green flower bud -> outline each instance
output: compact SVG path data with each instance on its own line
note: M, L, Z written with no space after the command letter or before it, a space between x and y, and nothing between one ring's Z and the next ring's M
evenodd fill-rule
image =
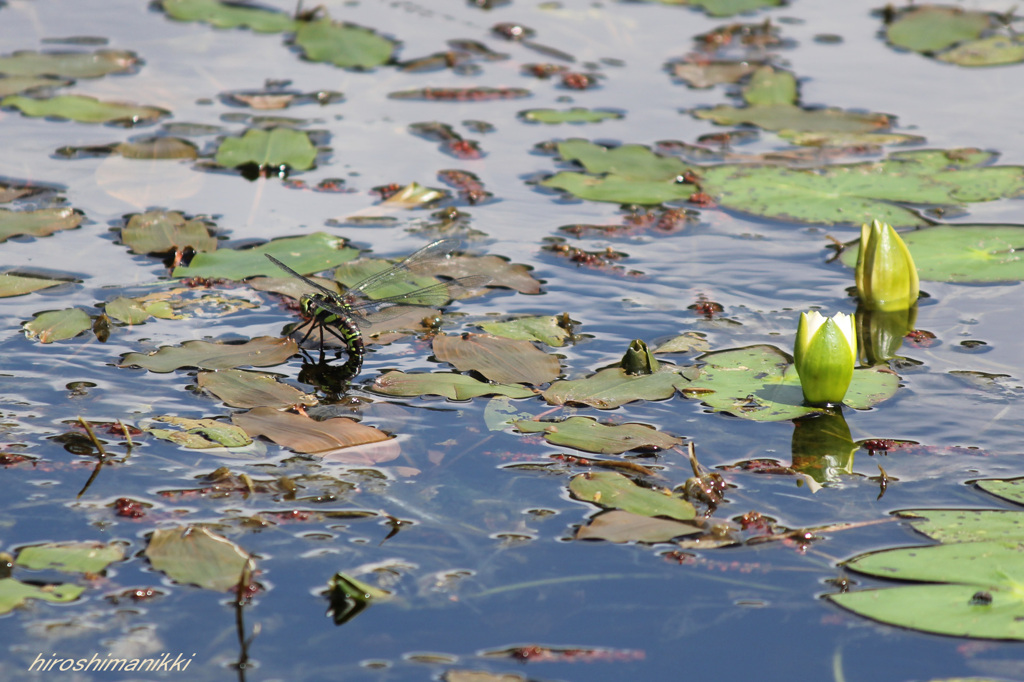
M816 311L801 314L794 350L795 365L806 402L813 405L841 404L851 381L857 358L857 348L854 316L838 313L832 318L826 318Z
M919 280L916 267L907 246L891 225L874 220L870 225L862 224L860 246L855 275L856 287L862 305L869 309L888 311L909 309L917 300L919 295Z

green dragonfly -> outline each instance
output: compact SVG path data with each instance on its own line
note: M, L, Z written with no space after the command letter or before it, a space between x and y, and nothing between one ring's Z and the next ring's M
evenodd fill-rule
M343 343L349 355L348 367L353 376L359 371L365 351L362 330L371 324L370 314L375 322L394 318L407 310L399 306L442 306L471 289L484 286L491 280L488 276L479 275L462 277L420 288L397 295L374 298L374 293L397 284L414 285L416 272L426 266L446 260L461 245L458 239L442 239L433 242L391 266L362 280L341 294L336 293L297 272L270 254L264 254L278 267L313 288L317 292L304 294L300 302L302 313L310 319L309 328L299 343L300 347L317 328L320 332L320 357L324 358L324 332L331 334Z

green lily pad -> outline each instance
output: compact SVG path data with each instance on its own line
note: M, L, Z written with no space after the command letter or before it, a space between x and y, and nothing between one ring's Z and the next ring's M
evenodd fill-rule
M232 421L252 437L263 436L298 453L322 454L354 446L381 443L390 439L388 435L377 429L344 417L339 417L318 421L306 416L265 407L258 407L247 412L232 414ZM365 463L370 464L396 458L399 452L386 449L368 452L371 460Z
M64 280L57 280L38 277L29 277L4 273L0 275L0 298L18 296L66 283Z
M228 137L222 141L215 155L216 163L227 168L232 168L252 164L262 168L277 168L285 166L295 170L308 170L314 167L317 150L307 133L289 128L273 128L269 130L255 129L247 130L242 137Z
M552 347L562 347L571 334L562 321L562 316L528 316L505 321L487 322L478 323L478 326L488 333L505 338L532 341L538 341Z
M204 528L189 526L180 526L175 528L155 530L144 552L153 568L164 573L173 581L183 584L192 584L204 588L222 592L235 588L241 580L245 570L252 562L250 555L233 542Z
M666 517L681 520L690 520L695 518L696 512L693 506L685 500L670 493L639 486L629 478L619 473L598 471L583 473L573 477L569 484L569 490L576 499L594 503L606 508L622 510L645 517Z
M701 373L696 367L680 367L664 363L655 373L643 375L631 375L619 366L606 368L584 379L554 382L542 395L548 403L554 405L586 405L600 409L613 409L637 400L662 400L670 398L678 391L682 391Z
M9 55L0 57L0 73L15 76L29 77L50 76L61 78L96 78L115 73L125 73L134 69L138 63L138 57L134 52L104 49L91 52L53 52L19 51Z
M53 117L67 119L85 123L115 123L127 125L150 123L170 115L169 111L157 107L137 105L128 103L102 101L95 98L82 95L62 95L46 98L34 98L21 95L10 95L0 100L0 106L16 108L26 115L32 117Z
M467 400L484 395L502 395L512 398L526 398L535 395L535 390L516 384L495 384L482 381L466 375L449 373L406 373L398 371L391 371L375 379L372 388L374 392L392 396L405 397L413 397L427 395L438 395L453 400Z
M699 332L684 332L684 333L665 342L654 349L653 353L707 352L710 348L710 344L706 338L706 334Z
M6 209L0 209L0 243L14 236L27 235L38 237L48 236L56 232L77 228L83 222L83 215L75 209L68 207L42 209L31 211L13 211Z
M488 379L500 384L511 384L524 383L537 385L553 381L561 371L558 358L542 351L528 341L503 338L484 334L463 334L459 335L439 335L434 337L432 347L434 355L439 361L451 364L461 371L476 371Z
M554 445L570 447L583 451L604 454L617 454L638 449L667 449L679 444L680 439L658 431L647 425L634 423L606 425L586 417L571 417L565 420L556 422L523 420L514 422L515 428L522 433L542 433L547 441Z
M1017 504L1024 505L1024 478L1015 478L1013 479L984 479L975 481L975 485L980 489L988 493Z
M197 277L220 278L234 280L239 280L258 275L275 276L282 272L264 255L268 253L280 259L297 271L303 274L321 272L358 256L358 251L344 246L346 240L321 232L297 237L291 237L274 240L250 249L235 250L231 249L219 249L213 252L197 254L189 265L176 267L172 276L182 278Z
M155 417L156 421L163 422L176 426L180 430L154 428L150 427L145 430L160 439L169 441L190 449L233 448L245 447L251 445L252 441L241 428L213 419L193 419L165 416Z
M317 403L316 398L293 387L279 382L276 377L263 373L233 369L216 371L203 371L197 375L197 384L199 388L212 394L230 407L243 408L250 408L262 406L280 408L301 405L311 406Z
M780 421L820 412L820 408L805 406L799 379L789 355L770 345L757 345L744 348L717 351L703 355L698 360L704 363L699 374L684 390L684 394L699 400L713 410L756 421ZM899 385L899 377L890 371L879 368L861 368L856 370L843 403L857 409L866 409L893 396Z
M994 66L1024 62L1024 41L1017 36L1007 36L997 35L974 41L967 42L935 56L937 60L962 66L977 67Z
M43 586L28 584L12 578L1 578L0 583L0 615L4 615L25 604L28 599L36 599L56 603L64 603L74 601L85 591L85 587L71 584L47 585Z
M50 543L26 547L20 550L15 561L15 565L32 570L56 570L67 572L98 574L105 570L110 564L124 559L124 548L121 544L113 543L107 544L91 541L78 542Z
M24 323L24 327L29 333L30 338L37 337L42 344L70 339L92 328L92 318L85 312L77 307L62 310L45 312L35 315L32 321Z
M780 220L828 224L859 224L876 219L898 226L925 225L926 221L910 206L956 206L966 203L1018 196L1024 192L1024 168L1013 166L982 166L993 158L990 154L968 149L922 150L895 152L883 161L828 166L820 169L796 169L774 166L749 166L725 164L700 170L700 187L722 207Z
M979 225L959 224L932 227L900 234L910 251L918 270L920 280L947 282L972 283L1012 282L1024 280L1024 263L1019 258L1020 249L1024 247L1024 225ZM841 256L841 262L854 269L859 251L859 241L851 248L845 249Z
M302 48L305 59L315 62L327 62L339 67L367 69L389 63L398 44L394 41L383 37L369 29L345 23L332 21L328 17L300 23L295 34L295 44Z
M684 5L699 8L712 17L728 17L751 12L767 7L774 7L783 5L786 0L655 0L661 4L672 5Z
M45 88L67 87L73 84L73 80L34 76L6 76L0 78L0 98L15 94L25 93Z
M273 9L265 8L252 4L237 2L228 3L217 0L162 0L161 5L166 14L173 19L181 21L207 23L218 28L230 28L245 27L260 33L274 33L291 31L295 29L299 22L290 15Z
M593 517L588 524L580 527L575 535L575 539L603 540L618 543L632 542L647 543L667 542L679 536L701 533L703 529L698 526L678 521L642 515L619 509L614 509Z
M853 592L828 596L837 604L858 614L890 624L933 633L967 637L1023 640L1024 631L1024 546L1020 542L980 541L886 550L862 555L848 562L847 568L877 577L943 584L909 586Z
M121 242L129 247L132 252L138 254L161 254L183 250L188 247L200 252L214 251L217 247L217 239L211 235L209 226L206 222L196 219L188 220L178 211L151 211L146 213L131 215L127 224L121 231Z
M795 130L779 130L778 135L795 145L815 147L841 147L846 148L872 146L901 145L920 145L925 143L925 137L903 133L883 132L847 132L825 131L810 132Z
M118 297L104 304L104 311L110 318L129 325L137 325L145 322L152 317L163 319L179 319L183 316L175 314L172 307L168 301L160 300L147 300L134 298Z
M944 543L969 542L995 540L1024 542L1024 511L1008 510L924 509L919 510L901 510L898 514L898 518L910 520L915 530L937 541Z
M602 109L589 109L578 107L574 107L566 110L544 109L532 109L519 112L519 117L525 121L537 123L552 124L571 123L569 124L598 123L605 120L621 119L625 116L621 111Z
M228 369L248 365L263 367L281 364L299 351L295 341L289 338L260 337L240 344L216 343L196 340L186 342L179 346L164 346L153 354L127 353L122 358L119 367L137 366L158 373L168 372L187 367L212 370Z
M766 104L757 106L741 107L721 105L708 109L697 109L692 112L697 119L709 120L723 126L751 125L769 131L812 133L868 133L888 129L893 121L886 114L856 112L835 108L805 109L793 104Z
M887 41L894 46L924 53L938 52L962 42L977 39L994 24L992 13L968 10L958 7L934 5L923 5L908 8L900 12L896 18L886 26L885 33Z

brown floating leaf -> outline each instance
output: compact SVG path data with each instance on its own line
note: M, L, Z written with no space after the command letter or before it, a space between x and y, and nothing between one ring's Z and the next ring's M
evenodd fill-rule
M49 208L32 211L12 211L5 209L0 209L0 242L5 241L11 237L19 235L30 235L38 237L47 236L56 232L76 228L81 224L83 217L81 213L70 207Z
M529 389L519 385L502 385L487 383L466 375L447 373L417 373L409 374L398 371L391 371L375 379L372 390L386 395L408 397L427 395L440 395L453 400L466 400L485 395L503 395L513 398L532 397L535 393L535 389Z
M449 258L437 267L434 274L455 278L480 275L488 276L488 286L507 287L524 294L538 294L542 291L540 283L530 275L528 266L509 262L495 255L485 256L457 256Z
M216 371L206 371L198 373L197 382L200 389L210 392L229 406L241 408L266 407L283 408L298 404L310 406L316 404L316 398L293 387L278 382L274 376L264 373L233 369Z
M300 453L325 454L343 448L386 441L391 438L382 431L347 418L340 417L319 421L297 414L279 411L272 408L259 407L247 412L233 415L231 420L253 437L264 436L276 443ZM371 450L360 463L371 465L397 457L397 450Z
M440 335L433 339L433 354L441 361L450 363L461 371L476 371L492 381L505 384L514 383L541 384L550 382L557 378L560 368L558 359L540 350L529 341L509 339L484 334Z
M616 509L597 515L586 525L579 528L574 538L582 539L604 540L617 543L634 542L648 543L667 542L678 536L694 534L702 532L701 528L691 524L673 520L651 517Z
M121 241L137 254L158 254L181 250L189 246L200 252L214 251L217 247L217 239L211 235L208 223L198 219L186 220L181 212L161 210L132 215L121 231Z
M188 341L179 346L166 346L151 354L129 353L122 357L120 367L138 366L156 372L168 372L185 367L216 370L233 368L247 365L256 366L271 366L283 363L299 351L295 340L270 337L259 337L241 344L217 343L202 341Z
M232 542L204 528L180 526L176 528L156 530L151 537L145 553L153 568L164 573L175 582L186 584L194 584L207 589L225 591L234 587L239 583L244 569L251 559L244 550Z

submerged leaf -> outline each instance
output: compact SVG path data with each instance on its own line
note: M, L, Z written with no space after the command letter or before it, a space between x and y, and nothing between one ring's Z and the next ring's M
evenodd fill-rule
M375 379L372 387L373 391L386 395L404 397L413 397L427 395L438 395L453 400L467 400L484 395L502 395L512 398L524 398L533 396L535 391L517 384L492 384L462 374L442 373L406 373L398 371L391 371Z
M197 384L200 389L210 392L230 407L249 408L264 406L268 407L281 408L299 404L309 406L316 405L316 398L293 387L279 382L274 376L263 373L233 369L215 371L202 371L197 376Z
M558 359L540 350L529 341L509 339L482 334L464 334L460 335L437 335L433 341L433 351L438 360L450 363L461 371L476 371L492 381L507 384L524 383L536 385L550 382L557 378L560 368Z
M676 537L703 532L701 527L678 521L652 517L618 509L614 509L596 516L586 525L580 527L574 537L578 540L584 539L601 540L618 543L632 542L649 543L667 542Z
M171 580L183 584L192 584L204 588L222 592L236 587L242 579L243 573L252 560L249 554L233 542L204 528L189 526L181 526L174 528L155 530L144 553L154 568L166 574Z
M300 453L323 454L350 447L387 441L391 438L381 431L348 418L340 417L317 421L305 416L265 407L258 407L247 412L234 414L231 419L252 437L263 436L283 446ZM388 449L378 449L369 454L367 464L390 460L397 456L399 452Z
M156 421L165 422L183 429L178 431L167 429L150 428L144 429L157 437L190 449L233 448L245 447L251 445L253 441L240 428L215 419L191 419L176 417L163 416L156 418Z
M21 95L11 95L0 100L0 106L16 108L26 115L32 117L52 117L63 118L85 123L118 123L129 125L152 122L170 115L169 111L157 107L136 105L128 103L102 101L95 98L82 95L63 95L46 98L34 98Z
M37 585L25 583L12 578L0 578L0 615L4 615L25 604L28 599L36 599L56 603L63 603L73 601L79 597L85 590L84 586L70 584L48 585Z
M571 417L563 421L554 422L522 420L514 422L515 429L523 433L542 433L547 441L552 444L600 454L618 454L632 450L668 449L680 443L680 439L658 431L649 425L635 423L606 425L586 417Z
M680 520L689 520L695 518L696 512L693 506L685 500L672 494L667 490L655 490L639 486L629 478L619 473L598 471L584 473L573 477L569 484L569 490L576 499L594 503L606 508L618 509L642 516L649 517L663 516ZM676 534L686 534L682 531Z
M127 353L122 358L119 367L137 366L157 373L168 372L187 367L215 370L232 368L249 365L261 367L281 364L299 351L295 341L289 338L259 337L243 343L216 343L196 340L186 342L179 346L164 346L153 354Z

